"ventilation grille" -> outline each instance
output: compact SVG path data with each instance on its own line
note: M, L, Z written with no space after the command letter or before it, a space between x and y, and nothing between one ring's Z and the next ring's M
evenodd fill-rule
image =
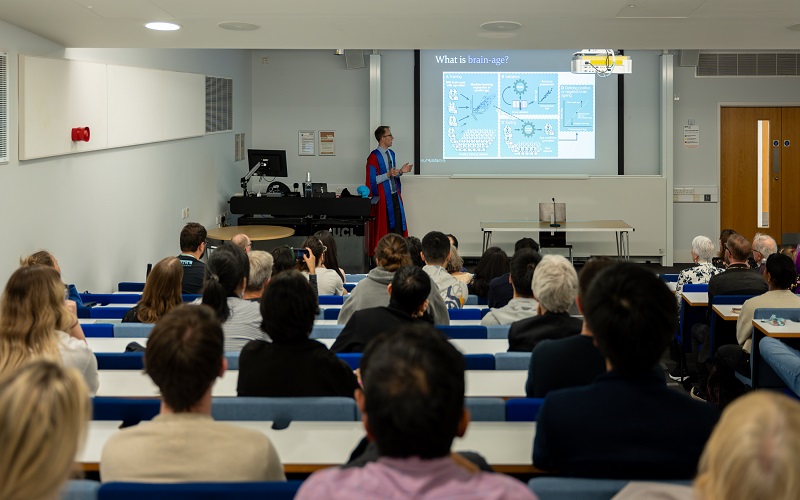
M696 68L696 77L730 77L757 76L762 77L799 76L798 53L700 53L698 64Z
M9 161L8 148L8 54L4 52L0 52L0 163L4 163Z
M222 78L206 76L206 124L205 129L206 133L224 132L233 130L233 80L229 78Z

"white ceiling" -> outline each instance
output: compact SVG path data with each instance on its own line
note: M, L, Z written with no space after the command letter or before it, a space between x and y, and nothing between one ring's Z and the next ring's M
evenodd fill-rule
M579 49L584 48L675 49L800 50L800 32L786 30L787 26L800 22L800 3L796 0L411 0L339 0L0 0L0 19L68 47L251 48L340 49ZM513 34L481 32L479 25L492 21L515 21L524 27ZM176 32L153 32L142 27L150 20L173 21L184 27ZM216 26L223 22L245 22L260 25L260 29L247 32L227 31Z

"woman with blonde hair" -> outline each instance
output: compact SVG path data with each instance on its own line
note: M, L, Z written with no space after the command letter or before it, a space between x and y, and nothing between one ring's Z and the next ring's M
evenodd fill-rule
M450 253L450 257L445 266L446 271L452 276L462 282L468 284L473 281L473 276L470 272L463 271L464 260L460 255L456 246L451 244Z
M54 499L72 471L76 454L84 439L88 420L91 414L91 406L85 383L77 371L47 360L40 359L29 362L0 380L0 484L0 499L9 500Z
M181 293L183 274L183 267L177 257L168 257L158 262L152 269L147 279L140 301L126 313L121 322L155 323L163 316L182 303L182 297Z
M40 250L26 257L20 258L20 266L43 265L55 268L57 272L61 275L61 269L57 260L53 254L45 250ZM65 285L68 295L68 299L74 301L77 307L83 307L83 303L79 293L75 285Z
M83 331L77 318L75 303L65 299L65 289L57 271L51 267L35 265L21 267L10 276L0 301L0 376L13 372L30 359L43 358L60 361L66 366L76 368L83 375L92 394L96 392L99 384L96 358L88 346Z

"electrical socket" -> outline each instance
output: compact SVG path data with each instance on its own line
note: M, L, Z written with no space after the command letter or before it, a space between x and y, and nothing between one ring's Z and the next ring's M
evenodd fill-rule
M186 219L189 218L189 208L187 207L185 208L183 208L181 214L182 219Z

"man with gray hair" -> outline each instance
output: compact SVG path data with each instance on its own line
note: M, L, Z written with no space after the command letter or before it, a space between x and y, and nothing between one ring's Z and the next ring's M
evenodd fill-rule
M766 260L771 255L777 253L777 244L773 237L766 234L756 233L752 241L753 254L752 256L758 270L761 275L764 275Z
M533 294L538 303L536 316L514 322L509 329L509 351L531 352L538 342L545 339L558 339L579 334L582 329L582 319L570 317L569 310L578 294L578 279L576 271L570 262L562 256L554 255L546 255L536 267L533 275L532 286Z
M272 255L265 251L255 250L250 252L248 256L250 265L250 269L244 296L244 300L259 301L267 284L271 278L274 260Z

